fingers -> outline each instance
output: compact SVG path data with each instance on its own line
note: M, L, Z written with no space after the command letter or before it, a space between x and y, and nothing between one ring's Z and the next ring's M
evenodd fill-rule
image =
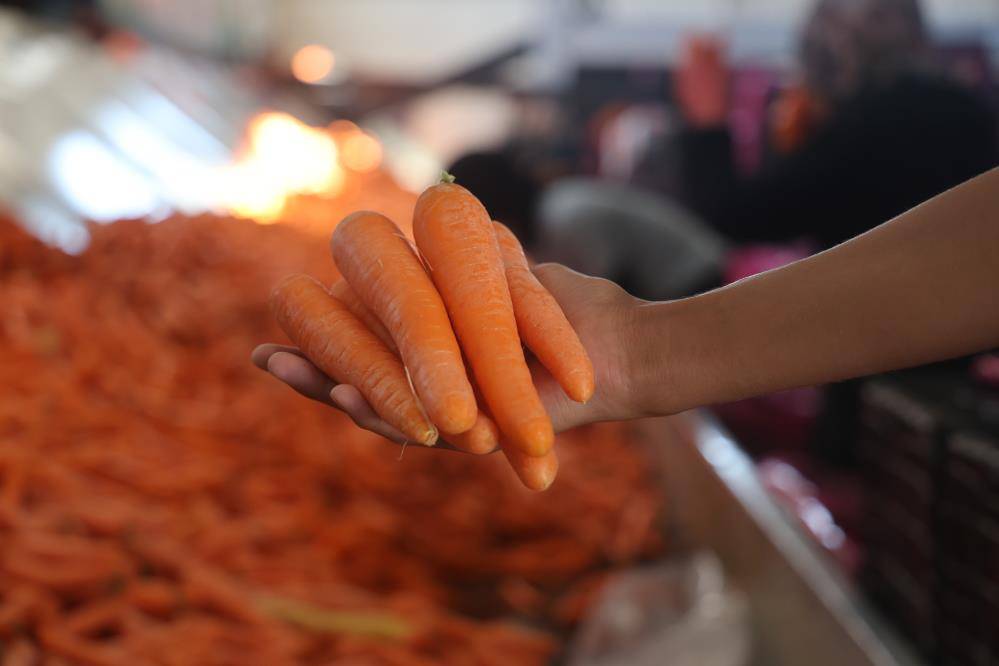
M255 366L268 372L302 395L345 412L359 428L368 430L398 444L409 443L405 435L380 418L355 387L344 384L336 384L304 357L299 349L290 346L268 343L257 346L251 354L251 360ZM440 439L436 444L437 448L455 451L460 450Z
M279 350L270 355L266 362L266 370L296 391L306 397L331 406L336 406L330 398L330 392L335 385L333 381L307 360L293 351Z
M265 343L257 346L251 353L251 362L260 369L266 371L269 358L276 352L286 352L305 357L296 347L271 343Z
M585 282L591 278L558 263L544 263L533 266L532 271L538 279L561 304L563 299L568 300Z
M349 415L357 426L363 429L368 430L384 437L398 444L402 444L408 441L405 435L379 417L356 388L349 385L342 384L333 387L330 393L330 397L333 403Z
M582 423L586 419L581 419L581 414L585 413L587 406L570 400L559 385L544 366L535 359L531 359L529 363L533 381L544 406L552 422L554 431L558 433Z
M381 436L397 444L413 443L404 434L379 417L356 388L345 384L339 384L332 388L330 395L333 404L349 415L357 426ZM458 450L450 444L439 439L435 447L450 450Z
M554 297L572 323L578 325L578 317L584 313L638 300L628 294L617 284L609 280L580 273L560 264L552 263L538 264L532 271L542 284Z

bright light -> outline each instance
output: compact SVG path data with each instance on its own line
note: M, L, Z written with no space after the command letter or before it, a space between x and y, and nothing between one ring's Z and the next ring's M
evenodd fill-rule
M101 222L105 222L120 219L145 217L162 205L155 187L141 172L122 160L95 136L83 131L74 131L63 136L56 142L48 156L48 170L56 187L73 210L82 217Z
M233 165L222 174L220 188L222 196L230 213L237 217L252 219L263 224L269 224L278 221L286 203L287 196L280 182L270 177L269 171L256 161L247 161Z
M225 208L235 215L266 223L278 221L289 198L297 194L336 195L344 186L344 172L337 160L338 151L334 139L324 130L311 127L284 113L268 112L256 116L249 124L246 146L238 161L224 170L220 177Z
M337 148L333 138L323 131L306 125L286 114L266 113L254 120L250 127L250 147L252 157L289 191L318 194L331 193L338 181Z
M312 44L303 47L294 54L291 61L291 70L294 77L303 83L314 84L319 83L328 77L333 70L335 63L335 57L330 49L321 45Z
M348 136L342 144L341 160L345 166L354 171L361 172L369 172L379 167L382 157L382 148L378 140L368 134L362 133L355 133Z

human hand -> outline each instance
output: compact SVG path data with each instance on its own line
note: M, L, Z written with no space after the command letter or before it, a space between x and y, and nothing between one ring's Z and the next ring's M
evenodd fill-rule
M673 87L677 103L686 121L694 127L703 128L725 125L729 110L729 69L725 59L724 46L719 40L712 37L699 36L690 38L685 42L681 56L674 73Z
M584 405L569 399L548 372L533 357L530 362L536 387L557 432L590 422L630 418L640 415L635 407L631 353L635 346L633 321L639 301L612 282L580 274L558 264L545 264L534 267L534 272L559 303L579 336L594 365L596 388L594 396ZM404 435L378 417L355 387L335 382L312 364L296 348L277 344L262 344L255 349L250 357L256 366L267 371L304 396L344 411L359 426L400 444L406 441ZM453 448L442 441L444 448Z

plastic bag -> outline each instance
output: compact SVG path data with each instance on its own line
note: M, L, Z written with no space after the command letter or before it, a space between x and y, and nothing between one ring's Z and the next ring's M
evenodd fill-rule
M619 575L608 583L601 597L570 647L567 663L571 666L605 666L625 664L632 666L659 666L665 663L675 666L743 666L751 660L751 646L747 603L742 595L726 586L720 562L710 553L700 553L689 558L659 566L633 570Z

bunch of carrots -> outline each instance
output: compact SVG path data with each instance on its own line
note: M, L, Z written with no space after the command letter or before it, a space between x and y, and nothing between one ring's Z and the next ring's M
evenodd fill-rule
M291 270L304 270L329 284L338 277L324 244L295 227L208 216L172 218L157 224L129 221L94 227L92 245L81 256L68 256L42 245L0 216L0 470L0 665L5 666L149 666L538 665L551 662L609 573L662 555L662 496L625 424L601 424L558 436L563 466L558 483L543 495L525 492L501 456L475 457L410 446L401 460L377 437L356 428L337 411L308 401L261 375L246 359L256 342L281 335L261 294ZM369 187L371 199L350 204L353 209L403 201L404 193Z
M519 241L507 227L492 220L477 198L446 175L440 183L427 189L417 200L413 217L414 246L396 224L382 214L364 211L348 215L336 228L331 241L332 254L342 278L328 290L313 278L299 274L283 279L273 291L271 302L278 323L305 356L334 380L355 386L380 417L414 442L433 447L441 433L452 446L473 454L486 454L500 449L526 487L542 491L552 484L558 468L552 424L535 387L524 351L525 345L573 400L585 403L594 394L594 365L556 300L535 277Z

